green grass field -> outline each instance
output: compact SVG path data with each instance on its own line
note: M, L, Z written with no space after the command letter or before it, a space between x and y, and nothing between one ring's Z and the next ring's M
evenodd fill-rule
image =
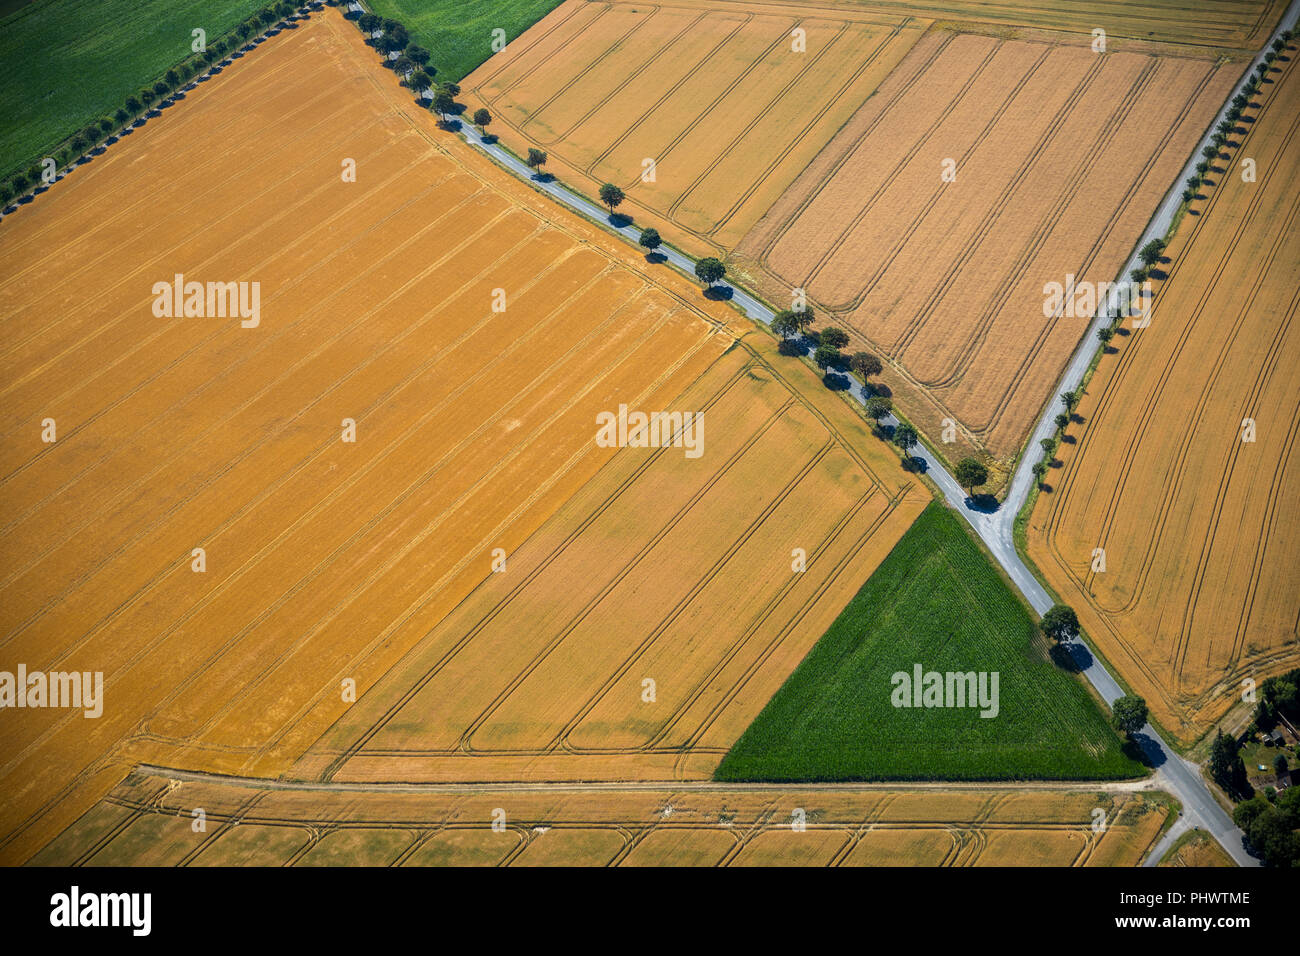
M266 0L37 0L18 7L0 21L0 113L5 119L0 131L0 179L26 168L91 121L113 113L131 93L152 82L191 53L192 29L203 28L212 42L265 4Z
M437 69L436 79L442 81L459 81L494 53L491 48L492 30L504 29L507 42L513 41L537 21L559 5L562 0L367 0L366 5L377 15L398 20L406 27L414 41L432 52L431 64Z
M1129 778L1145 774L1143 766L1123 753L1122 742L1077 677L1053 665L1033 619L950 511L931 503L728 754L714 775L719 779L769 781L1085 779ZM998 714L986 720L977 709L894 707L892 674L912 674L915 663L926 671L999 673Z

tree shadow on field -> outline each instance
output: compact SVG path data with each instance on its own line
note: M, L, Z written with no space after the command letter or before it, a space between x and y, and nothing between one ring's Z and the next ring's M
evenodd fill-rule
M645 256L647 263L654 264L662 264L667 262L667 256L662 253L653 251L647 253Z
M852 386L849 378L841 373L833 371L827 371L823 378L823 383L828 390L835 391L846 391Z
M904 466L905 470L915 473L924 474L928 471L928 463L925 459L909 455L906 455L904 459Z
M1169 276L1164 270L1156 268L1151 268L1149 275L1150 278L1157 281L1163 281Z
M779 354L789 357L800 357L808 354L806 347L796 340L782 338L778 345L778 350Z
M703 292L704 297L714 301L729 301L735 296L735 290L731 287L726 285L716 286L707 287Z
M864 385L864 390L868 392L870 397L892 398L893 394L889 386L881 382L875 382Z

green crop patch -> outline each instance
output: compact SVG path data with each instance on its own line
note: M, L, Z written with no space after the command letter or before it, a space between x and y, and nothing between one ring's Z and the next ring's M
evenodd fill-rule
M0 130L0 175L8 175L34 162L69 135L121 107L126 98L160 78L169 69L192 55L193 30L202 28L211 43L266 4L261 0L34 0L0 20L0 114L6 118Z
M938 504L930 504L723 760L716 773L717 779L762 781L1114 779L1141 776L1145 768L1125 753L1120 739L1076 676L1055 666L1032 618L951 512Z
M494 32L499 29L506 43L514 41L536 22L558 6L563 0L370 0L365 5L378 16L397 20L405 26L413 41L432 52L430 63L437 71L437 81L459 81L496 52L493 48Z

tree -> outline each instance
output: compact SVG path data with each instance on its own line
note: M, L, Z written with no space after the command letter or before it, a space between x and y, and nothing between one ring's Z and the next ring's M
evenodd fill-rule
M811 326L815 317L813 308L805 302L801 308L796 310L792 310L799 325L800 332L805 331Z
M860 351L854 353L850 360L850 368L862 378L865 384L869 376L878 375L883 369L882 361L872 353Z
M1130 279L1136 284L1142 284L1148 277L1148 270L1145 268L1139 268L1130 271Z
M456 105L452 96L443 91L439 91L433 98L431 108L439 114L445 122L450 114L454 113Z
M1279 776L1286 774L1289 769L1289 763L1284 753L1278 753L1275 757L1273 763L1275 773Z
M381 18L372 13L364 13L359 18L357 22L362 31L368 34L373 34L380 26L381 22ZM265 10L259 17L261 20L265 14Z
M460 95L461 89L458 84L448 81L439 83L439 89L454 97Z
M911 424L901 423L894 429L893 442L910 458L910 448L919 445L919 436L916 430Z
M415 69L415 63L408 57L402 55L391 61L390 66L393 71L400 77L405 77Z
M13 187L8 183L0 183L0 207L6 206L14 194Z
M820 332L819 339L820 343L829 345L837 349L841 349L850 343L849 337L847 333L836 327L828 327Z
M1201 150L1201 154L1208 160L1212 161L1217 159L1219 151L1214 145L1208 145Z
M826 344L819 344L813 355L814 363L824 372L839 365L842 360L841 354L836 347Z
M974 488L984 485L988 479L988 475L986 467L976 459L967 457L958 462L954 471L954 476L960 486L972 495Z
M114 122L108 118L101 118L98 123L99 128L102 134L109 134L115 127Z
M484 108L479 108L474 113L472 118L474 122L480 129L486 136L486 128L491 122L492 118L488 109Z
M143 107L139 99L136 96L132 95L125 100L125 108L133 116L139 115Z
M410 88L420 94L431 87L432 83L432 79L427 73L422 70L416 70L410 77L408 81Z
M1070 606L1062 604L1054 604L1040 619L1039 626L1045 635L1059 643L1077 638L1080 632L1080 628L1076 613Z
M1112 706L1111 720L1116 729L1130 737L1142 728L1147 722L1148 708L1143 698L1135 695L1126 695L1117 699Z
M603 183L599 190L599 197L602 203L608 207L612 216L616 207L620 205L625 199L625 194L621 188L611 183Z
M129 120L131 115L125 108L119 107L115 113L114 118L119 125L124 125Z
M409 44L404 51L405 56L426 70L427 73L432 71L427 70L427 65L431 57L430 51L416 44Z
M1063 413L1055 415L1054 422L1057 429L1065 429L1070 423L1070 415Z
M147 107L153 103L155 99L154 93L149 89L144 89L139 95L141 102Z
M655 228L647 228L642 231L638 241L640 246L652 252L658 248L662 242L661 237Z
M548 160L548 156L546 152L535 148L530 147L526 159L526 164L531 168L535 169L540 173L542 169Z
M892 404L889 399L881 397L873 397L867 400L864 407L867 415L878 423L892 412Z
M180 83L180 77L175 69L169 69L164 76L164 81L169 88L174 88Z
M1108 345L1115 335L1115 330L1108 326L1103 326L1097 330L1097 336L1103 345Z
M1166 245L1163 240L1157 238L1151 240L1144 245L1139 252L1139 257L1145 266L1150 267L1156 264L1160 259Z
M1046 462L1040 460L1033 465L1031 470L1040 488L1042 487L1042 480L1050 469Z
M726 270L722 262L713 257L706 257L697 261L694 268L697 278L707 286L711 287L725 276Z
M1249 785L1246 776L1245 766L1240 756L1238 742L1232 737L1223 733L1220 728L1213 742L1210 751L1209 768L1212 779L1227 793L1235 798L1244 796Z
M784 340L799 334L800 326L794 312L790 310L782 310L775 315L771 323L771 328L773 332L780 335Z
M1069 390L1061 394L1060 399L1066 407L1068 411L1072 411L1077 405L1081 397L1077 390Z

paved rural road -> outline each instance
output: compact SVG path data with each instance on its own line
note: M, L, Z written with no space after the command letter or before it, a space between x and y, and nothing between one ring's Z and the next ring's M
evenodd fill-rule
M1031 471L1039 441L1055 432L1054 417L1059 411L1055 400L1049 402L1029 439L1003 505L991 511L977 507L929 450L920 447L913 454L953 507L965 517L997 561L1037 612L1043 614L1054 602L1022 560L1014 545L1013 524L1035 481ZM1210 792L1196 765L1182 759L1165 744L1149 723L1138 736L1156 770L1156 781L1181 801L1184 815L1176 829L1179 834L1190 824L1209 831L1240 866L1258 866L1258 861L1244 848L1243 835ZM536 178L528 166L495 143L485 143L474 127L462 122L458 131L465 141L564 205L601 224L613 228L635 246L641 230L633 225L617 226L603 208L554 181ZM1296 23L1300 0L1293 0L1273 36L1244 72L1242 80L1230 94L1156 212L1135 248L1165 235L1180 204L1184 179L1192 174L1201 150L1253 69L1276 36ZM1096 349L1096 332L1118 305L1114 293L1082 338L1053 395L1078 387ZM1080 641L1070 648L1085 677L1109 704L1123 694L1119 684ZM770 324L774 311L741 288L726 283L718 288L730 291L730 301L753 320ZM667 263L694 279L694 260L672 248L660 247ZM1154 866L1177 835L1171 830L1147 861ZM865 402L864 387L852 380L849 391L858 402ZM1119 273L1122 281L1137 264L1136 253ZM892 415L884 420L886 424L898 424Z

